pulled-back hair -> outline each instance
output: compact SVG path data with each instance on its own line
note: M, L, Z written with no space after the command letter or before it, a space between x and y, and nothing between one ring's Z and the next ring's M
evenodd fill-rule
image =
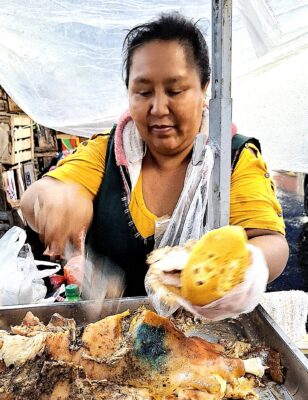
M184 47L187 61L195 64L198 70L202 88L210 80L210 71L208 47L203 35L195 23L185 17L176 11L171 13L162 13L159 18L135 27L130 30L126 36L123 45L123 70L126 87L128 88L130 68L132 63L132 59L135 49L145 44L154 40L170 41L174 40L179 42Z

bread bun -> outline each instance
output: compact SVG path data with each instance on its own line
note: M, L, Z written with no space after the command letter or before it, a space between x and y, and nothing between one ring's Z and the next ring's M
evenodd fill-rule
M224 296L244 280L246 270L250 264L250 254L246 245L247 241L247 236L245 230L239 226L228 226L213 230L205 234L193 247L188 260L184 268L181 273L181 296L187 299L193 304L201 306L208 304Z

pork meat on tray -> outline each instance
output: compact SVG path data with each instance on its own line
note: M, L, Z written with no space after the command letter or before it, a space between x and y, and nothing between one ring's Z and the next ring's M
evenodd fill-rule
M128 311L121 314L113 315L81 328L77 327L74 319L66 319L55 313L47 326L29 312L20 326L11 327L11 332L0 331L0 399L92 399L155 400L160 399L177 400L254 399L258 398L254 388L257 379L253 375L261 377L265 371L259 357L244 360L226 355L223 345L208 342L200 337L186 337L169 319L162 317L147 309L143 308L132 314Z

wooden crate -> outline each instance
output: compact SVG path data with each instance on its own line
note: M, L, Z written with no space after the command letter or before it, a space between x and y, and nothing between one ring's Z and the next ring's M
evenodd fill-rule
M7 94L1 86L0 87L0 99L3 100L7 100Z
M33 159L34 155L33 132L33 122L28 116L20 114L21 115L13 114L4 114L0 116L0 162L3 164L14 165L20 162L29 161Z
M12 123L12 125L17 126L15 127L20 126L22 127L27 126L31 126L33 129L33 123L31 119L28 115L24 114L17 114L15 115L13 114L8 115L10 116Z
M0 118L0 163L4 163L10 159L11 149L11 140L12 142L11 133L11 125L10 118L4 115L1 115Z
M35 151L39 153L40 152L56 151L58 150L57 141L56 131L52 129L44 127L38 124L34 127L34 130Z
M31 149L32 141L31 142L31 137L26 137L15 141L15 150L16 152L20 152L26 150Z
M23 113L23 112L20 108L14 101L10 96L8 96L4 89L0 86L0 112L4 112L16 114L17 113Z
M23 110L13 101L11 97L8 96L8 112L11 113L23 113Z
M7 100L3 99L0 98L0 112L7 112L8 110L8 104Z
M6 92L0 87L0 111L1 113L9 111L8 110L8 97Z

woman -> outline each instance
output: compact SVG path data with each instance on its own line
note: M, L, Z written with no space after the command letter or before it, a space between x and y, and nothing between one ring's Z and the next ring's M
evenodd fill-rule
M184 212L177 222L174 214L179 205L188 208L195 218L188 227L201 235L206 227L205 214L207 205L208 175L193 174L197 150L201 149L203 170L209 169L212 161L210 148L206 145L207 133L205 97L210 77L208 49L205 40L195 24L175 13L160 16L157 20L134 28L128 34L124 43L124 60L125 82L128 90L129 112L124 113L110 135L97 136L80 146L75 153L60 163L59 167L27 190L22 200L22 210L30 226L39 232L46 245L50 254L62 254L66 243L71 242L77 249L81 230L90 228L85 242L94 254L107 256L122 267L126 273L127 295L144 294L145 257L161 239L160 229L173 223L177 226L176 238L181 237L181 224L188 223ZM237 160L233 160L233 170L231 184L231 206L230 225L240 225L246 229L250 244L258 247L263 251L269 270L269 279L274 280L282 271L288 258L288 248L284 235L284 225L280 206L275 196L272 184L255 140L237 145ZM167 240L162 240L161 245L178 243L167 235ZM182 194L189 190L193 200L189 200ZM184 240L190 239L189 234L184 234ZM200 192L206 194L200 201ZM199 200L194 198L196 192L199 196ZM187 188L189 178L191 187Z

